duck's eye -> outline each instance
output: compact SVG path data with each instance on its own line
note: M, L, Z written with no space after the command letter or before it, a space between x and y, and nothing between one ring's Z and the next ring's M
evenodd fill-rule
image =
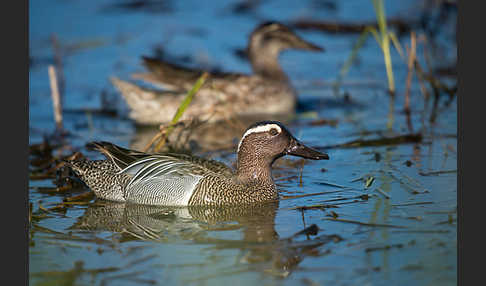
M277 129L273 128L272 129L271 128L269 132L272 136L276 136L278 133Z

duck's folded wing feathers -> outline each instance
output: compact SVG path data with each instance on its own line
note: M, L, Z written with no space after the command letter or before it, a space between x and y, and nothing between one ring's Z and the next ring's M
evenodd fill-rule
M136 79L140 79L162 87L162 88L170 90L179 90L186 91L190 90L196 81L206 70L194 68L188 68L175 64L163 61L155 58L147 57L142 57L144 66L149 70L149 73L138 73L131 76ZM206 71L210 73L210 79L229 79L227 80L235 79L241 75L236 73L224 72L214 70L212 71Z
M132 177L125 188L125 195L128 202L147 204L164 205L187 205L190 198L197 184L202 177L203 167L193 163L173 157L165 155L152 155L141 159L131 164L119 172L131 175Z

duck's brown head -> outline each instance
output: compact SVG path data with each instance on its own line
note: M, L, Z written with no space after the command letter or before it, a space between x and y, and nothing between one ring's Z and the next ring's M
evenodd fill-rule
M292 49L314 51L323 51L324 49L299 37L297 34L288 27L278 22L265 22L254 29L251 34L247 49L252 66L255 73L266 77L278 79L286 79L286 77L278 63L278 57L280 53L285 50Z
M238 173L247 173L251 174L266 171L270 168L274 161L282 156L289 155L301 157L308 159L318 160L329 159L328 154L320 152L307 146L302 143L291 134L284 125L276 121L262 121L254 124L249 127L243 135L238 146Z

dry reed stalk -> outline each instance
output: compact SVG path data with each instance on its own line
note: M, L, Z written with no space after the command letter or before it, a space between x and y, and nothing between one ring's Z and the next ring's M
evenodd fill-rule
M428 98L429 100L429 94L424 84L425 80L422 74L417 71L417 76L419 80L421 90L424 96L425 103L427 108ZM425 57L426 63L429 67L429 59L426 44L427 44L427 40L426 35L422 34L417 38L418 43L422 42L423 52ZM415 64L417 69L421 67L417 67L418 63L418 61Z
M426 127L425 126L425 121L426 113L428 109L428 104L430 96L428 91L426 87L425 86L425 80L424 76L420 71L419 73L420 66L417 59L416 59L414 63L414 67L417 72L416 73L420 88L422 95L423 93L424 101L424 106L421 117L422 126L422 130L424 131ZM417 42L418 44L422 43L424 54L426 53L426 37L424 34L420 34L417 38Z
M51 65L48 66L49 80L50 78L51 95L53 102L54 116L56 124L56 126L58 130L62 130L63 128L62 108L61 103L60 95L58 85L57 77L55 67Z
M143 151L144 152L148 152L152 145L159 139L160 139L163 134L162 126L160 126L160 130L161 129L150 141L145 147Z
M63 54L62 48L56 35L57 34L52 34L51 37L52 47L53 45L54 58L55 66L57 70L58 85L58 89L61 96L60 101L62 105L63 102L63 98L65 90L65 82L63 72L63 64L62 60Z
M413 76L414 64L416 60L416 36L414 31L412 31L411 34L411 46L409 50L407 46L408 60L408 71L406 83L405 100L404 112L405 112L407 119L407 124L410 131L411 132L413 132L413 129L411 121L410 98L410 93L412 77Z

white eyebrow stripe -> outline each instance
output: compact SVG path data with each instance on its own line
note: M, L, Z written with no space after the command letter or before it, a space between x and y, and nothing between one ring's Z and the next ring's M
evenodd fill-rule
M280 126L276 124L270 123L271 124L262 125L252 128L246 131L239 142L237 152L239 152L242 141L243 143L244 138L250 134L254 133L267 132L273 128L274 128L279 132L277 133L281 133L282 130Z

